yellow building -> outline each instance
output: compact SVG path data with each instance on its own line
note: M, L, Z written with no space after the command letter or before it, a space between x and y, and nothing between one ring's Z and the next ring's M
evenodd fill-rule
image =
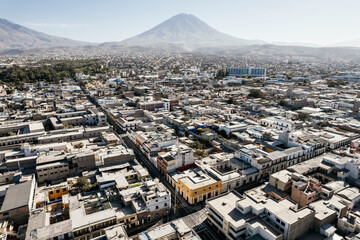
M62 196L68 194L68 185L66 184L67 185L63 184L65 185L58 185L53 187L49 190L48 191L48 198L50 202L62 199Z
M133 227L138 226L138 218L136 212L132 214L122 215L124 213L120 213L118 212L117 214L118 220L117 222L121 224L125 224L123 225L128 229Z
M190 204L194 204L219 195L221 194L221 189L222 181L214 176L212 176L197 169L193 170L187 170L181 173L170 174L170 183L176 182L176 189L179 194Z
M34 200L36 203L36 208L40 208L45 207L48 212L51 205L61 205L61 207L68 209L69 207L69 188L67 184L66 183L62 183L62 184L55 185L50 187L41 188L37 189L37 191L35 195Z

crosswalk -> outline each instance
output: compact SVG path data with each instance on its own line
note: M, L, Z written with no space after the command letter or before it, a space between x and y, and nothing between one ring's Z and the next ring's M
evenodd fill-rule
M184 223L190 228L194 230L197 234L199 234L205 231L207 231L207 226L206 222L207 216L204 208L203 210L198 211L187 216L183 218Z

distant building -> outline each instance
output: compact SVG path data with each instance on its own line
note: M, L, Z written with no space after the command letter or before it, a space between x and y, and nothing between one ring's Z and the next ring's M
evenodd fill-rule
M336 76L332 76L331 79L336 80L341 80L351 82L360 82L360 75L354 75L348 74L350 75Z
M242 77L247 75L253 77L266 77L266 69L264 68L256 68L248 67L246 68L229 68L227 69L229 76Z

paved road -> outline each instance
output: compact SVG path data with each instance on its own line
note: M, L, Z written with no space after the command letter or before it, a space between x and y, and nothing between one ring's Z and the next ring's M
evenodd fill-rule
M206 221L206 216L204 206L204 202L197 205L191 205L180 195L176 193L174 188L171 185L160 173L157 168L153 165L144 153L126 136L124 136L123 139L125 143L128 147L132 148L138 160L143 163L148 170L150 175L155 178L157 178L170 190L172 198L172 204L173 208L176 208L176 214L171 216L176 218L183 217L185 223L197 233L201 239L221 240L225 238L215 231ZM176 198L176 203L174 202Z
M154 178L158 178L167 188L171 192L172 204L172 208L176 210L174 215L174 211L171 212L169 218L164 218L163 221L164 222L178 218L183 217L187 225L191 228L198 234L201 239L208 240L222 240L225 238L220 234L212 227L207 223L205 211L204 207L205 203L201 202L195 205L191 205L179 194L175 190L171 185L165 178L158 170L143 152L131 140L126 134L124 134L115 118L108 113L107 110L100 106L90 95L86 94L87 98L101 111L107 116L108 123L113 126L116 133L120 134L125 143L128 147L132 148L136 157L148 170L150 175ZM139 232L142 230L140 228L133 232ZM151 224L145 228L142 231L151 226ZM86 91L83 89L84 93Z
M174 188L172 187L170 183L166 181L165 176L161 175L157 168L153 165L145 154L140 150L138 146L131 141L129 137L125 136L124 135L123 139L125 143L128 147L132 148L135 154L137 159L147 168L150 174L153 178L157 178L168 188L171 193L172 201L172 205L175 209L176 207L177 216L185 216L194 212L193 207L185 201L185 199L180 195L176 193Z

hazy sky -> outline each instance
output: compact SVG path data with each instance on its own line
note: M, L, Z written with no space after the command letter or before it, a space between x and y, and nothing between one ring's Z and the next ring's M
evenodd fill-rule
M240 38L253 39L259 39L270 42L307 42L319 44L327 44L360 38L360 16L359 12L360 6L360 0L129 0L125 1L121 0L0 0L0 17L48 34L80 40L97 42L112 41L119 41L142 32L179 13L191 13L218 30Z

